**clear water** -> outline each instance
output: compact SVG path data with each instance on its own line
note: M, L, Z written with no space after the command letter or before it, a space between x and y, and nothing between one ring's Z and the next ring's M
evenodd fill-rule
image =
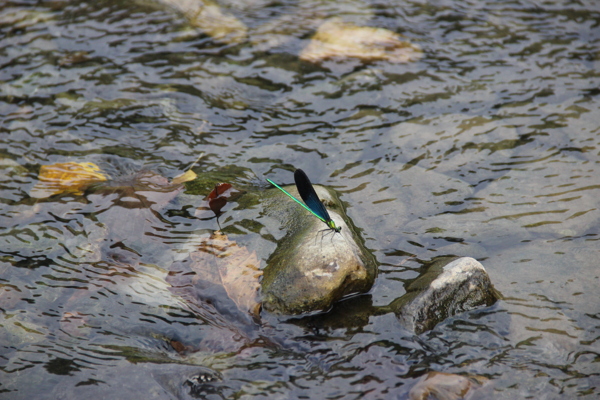
M220 45L192 28L180 14L158 3L54 1L5 1L0 12L0 399L119 398L190 398L183 381L204 368L219 371L223 379L207 398L270 399L367 399L404 398L419 377L429 371L485 376L490 381L474 398L526 399L597 398L600 393L599 207L600 181L600 5L595 1L351 1L221 2L222 6L248 26L250 41L237 45ZM264 177L290 184L293 167L303 168L313 181L336 188L381 266L374 289L318 318L281 321L270 331L278 346L256 340L242 346L227 326L192 314L181 300L170 293L164 280L171 264L182 259L200 238L217 228L215 220L193 217L203 197L188 193L136 196L100 193L35 201L29 197L41 165L71 161L94 161L116 181L143 169L172 179L204 152L195 172L209 175L237 169L232 183L257 191L267 187ZM473 256L482 262L504 299L492 308L458 315L419 337L404 332L393 315L371 315L365 310L394 301L432 259L447 255ZM412 64L331 62L319 67L299 61L296 54L306 45L317 14L394 30L424 49L424 58ZM264 225L259 204L246 208L228 205L220 222L229 238L258 252L264 263L273 249L278 227ZM270 35L266 25L288 17L290 30L274 48L259 45ZM172 338L199 349L196 353L178 355L165 341Z

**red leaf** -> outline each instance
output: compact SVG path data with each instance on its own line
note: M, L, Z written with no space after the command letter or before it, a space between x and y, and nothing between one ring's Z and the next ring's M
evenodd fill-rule
M218 183L215 187L207 197L208 202L211 209L215 214L219 214L221 210L227 203L227 199L231 196L231 192L228 190L232 188L232 185L228 183Z

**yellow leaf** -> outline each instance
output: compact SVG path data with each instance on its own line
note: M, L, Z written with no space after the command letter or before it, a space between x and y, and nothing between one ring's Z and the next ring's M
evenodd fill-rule
M41 166L39 176L39 181L34 187L31 192L31 196L37 198L43 198L62 193L70 193L81 194L86 187L95 182L106 181L107 177L103 174L98 166L91 162L84 163L69 162L65 163L58 163L50 165Z
M191 181L197 178L197 174L195 173L190 169L184 173L177 176L173 178L171 183L174 184L181 184L185 182Z

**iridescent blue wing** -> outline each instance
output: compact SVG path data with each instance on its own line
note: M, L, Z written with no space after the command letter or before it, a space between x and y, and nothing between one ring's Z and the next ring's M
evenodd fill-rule
M328 223L331 219L326 208L316 193L309 179L302 169L297 169L294 174L295 182L299 193L305 204L309 207L312 212L329 225Z
M302 202L296 198L280 186L268 178L267 181L273 185L296 202L301 206L321 220L325 223L329 225L329 223L324 219L320 216L314 212L307 206Z

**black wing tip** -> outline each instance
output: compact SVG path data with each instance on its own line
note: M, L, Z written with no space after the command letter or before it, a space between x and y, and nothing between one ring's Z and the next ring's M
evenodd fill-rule
M308 180L308 178L306 174L302 169L299 168L295 170L294 174L294 178L297 179L299 178Z

